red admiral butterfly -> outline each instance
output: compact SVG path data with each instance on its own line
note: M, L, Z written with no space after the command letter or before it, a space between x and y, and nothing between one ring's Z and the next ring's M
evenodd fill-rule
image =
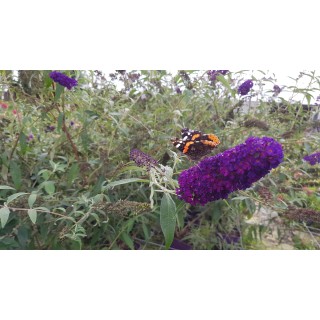
M216 135L212 134L202 134L202 132L198 130L191 130L187 128L183 128L181 131L182 139L176 138L170 139L175 147L190 158L192 160L198 160L207 155L216 147L220 144L220 140Z

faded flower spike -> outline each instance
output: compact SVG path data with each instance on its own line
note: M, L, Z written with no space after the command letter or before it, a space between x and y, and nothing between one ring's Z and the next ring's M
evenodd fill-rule
M320 152L316 153L314 153L310 155L304 157L303 159L309 163L310 165L314 165L318 163L320 163Z
M130 159L134 161L138 166L142 167L144 166L149 171L151 167L154 167L158 165L158 163L155 159L141 151L137 149L132 149L130 152Z
M253 84L252 80L246 80L245 82L240 85L238 89L238 93L241 95L244 95L248 94L250 90L253 86Z
M78 84L77 80L74 79L69 77L64 74L57 71L54 71L49 74L50 78L55 82L59 83L60 85L65 87L70 90Z
M178 178L179 186L176 190L178 197L188 203L195 205L199 204L204 205L209 202L227 198L229 194L237 190L243 190L248 188L254 183L270 172L271 168L275 168L283 161L283 155L282 146L276 141L269 137L249 137L245 142L215 156L206 158L198 163L197 165L183 171Z

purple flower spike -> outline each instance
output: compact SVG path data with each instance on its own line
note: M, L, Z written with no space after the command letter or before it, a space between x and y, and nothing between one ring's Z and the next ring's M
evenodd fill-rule
M252 80L246 80L245 82L240 85L238 89L238 93L241 95L244 95L248 94L250 90L253 86L253 84Z
M137 149L132 149L130 152L130 159L134 161L137 165L142 167L144 166L149 171L151 167L155 167L158 163L155 159L141 151Z
M221 74L221 75L225 75L230 71L228 70L209 70L207 73L211 82L215 82L216 81L216 77Z
M305 158L302 158L310 164L310 165L314 165L318 163L320 163L320 152L316 153L303 157Z
M248 188L254 183L270 172L271 168L275 168L283 161L283 153L281 144L269 137L249 137L245 142L215 156L206 158L198 163L197 165L183 171L178 178L179 186L176 192L179 198L193 205L204 205L209 202L227 198L229 194L237 190L243 190Z
M273 96L277 96L281 93L282 89L277 85L274 85L273 89L274 93Z
M62 86L67 87L67 89L71 90L73 86L74 87L77 86L78 82L74 79L69 77L64 74L57 71L52 71L49 76L53 81L58 83Z

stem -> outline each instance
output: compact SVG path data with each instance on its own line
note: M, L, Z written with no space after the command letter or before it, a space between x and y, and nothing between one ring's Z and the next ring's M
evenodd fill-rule
M47 213L61 217L71 220L74 222L74 220L68 216L64 215L49 211L45 210L38 209L34 209L38 212L42 212ZM30 209L28 208L22 208L10 207L2 205L0 205L1 209L2 208L6 207L12 210L13 211L27 211Z

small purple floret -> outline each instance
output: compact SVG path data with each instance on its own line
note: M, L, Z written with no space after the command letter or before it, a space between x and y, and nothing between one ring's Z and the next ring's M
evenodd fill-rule
M320 152L316 153L315 153L305 156L303 159L306 161L311 165L317 165L315 164L320 163Z

